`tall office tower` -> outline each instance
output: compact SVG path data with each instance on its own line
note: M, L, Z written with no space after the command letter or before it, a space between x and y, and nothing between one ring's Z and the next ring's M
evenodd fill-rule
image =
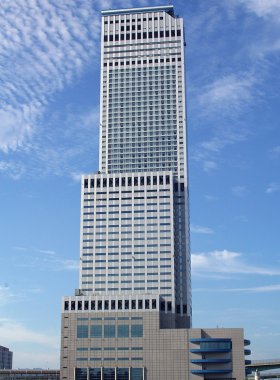
M75 296L63 297L62 320L61 379L80 380L102 380L187 379L201 366L200 375L205 373L205 362L192 360L190 348L197 352L197 343L224 344L228 356L214 363L224 363L224 372L213 373L213 364L210 373L225 378L227 373L241 379L244 375L244 352L234 359L236 368L231 365L232 345L244 345L242 331L225 338L224 334L198 329L188 330L191 326L191 304L187 154L185 87L184 28L182 19L175 17L173 5L155 7L102 11L100 117L100 154L99 171L82 177L79 289L75 291ZM195 364L192 370L191 359Z
M191 309L187 172L187 147L186 124L184 55L184 33L183 20L174 16L173 6L167 6L102 12L101 86L100 99L100 175L83 177L82 196L81 243L81 259L88 253L93 259L104 252L102 263L93 267L92 262L81 261L80 274L80 288L85 293L94 292L100 295L158 293L168 302L167 307L181 317L181 327L191 327ZM84 188L94 188L94 181L104 194L93 200L92 195ZM112 287L111 268L119 270L119 275ZM84 235L86 228L93 226L93 235ZM99 279L99 267L104 268L105 278ZM85 276L93 275L92 281L85 281ZM97 211L89 212L90 205ZM120 278L127 273L127 278ZM85 273L88 267L93 268ZM112 260L118 263L113 265ZM92 217L84 215L96 215Z

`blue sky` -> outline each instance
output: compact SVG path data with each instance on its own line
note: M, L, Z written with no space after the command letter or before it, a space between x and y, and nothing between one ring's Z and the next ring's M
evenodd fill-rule
M80 198L80 175L98 170L99 87L100 79L100 10L162 4L157 1L22 0L2 0L0 6L0 247L0 343L14 351L14 368L25 367L59 368L61 296L73 294L78 285ZM187 47L186 60L189 156L190 206L193 297L193 327L244 327L246 338L251 339L252 359L279 358L280 324L280 236L279 230L280 196L280 79L279 74L280 54L280 0L199 0L173 1L175 12L184 18Z

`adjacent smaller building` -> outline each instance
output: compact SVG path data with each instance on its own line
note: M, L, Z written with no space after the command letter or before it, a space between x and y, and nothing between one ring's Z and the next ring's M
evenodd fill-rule
M12 369L13 352L10 351L9 348L3 347L5 346L0 346L0 369Z
M59 380L60 376L60 372L59 370L55 370L31 369L18 369L16 370L0 370L0 380Z

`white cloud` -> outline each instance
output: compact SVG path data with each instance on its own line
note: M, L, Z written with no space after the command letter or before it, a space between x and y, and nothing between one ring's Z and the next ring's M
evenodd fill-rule
M246 195L247 194L247 190L245 186L237 186L232 188L232 192L235 196L242 197Z
M53 368L59 368L59 353L60 345L59 334L55 334L50 332L44 331L37 332L27 327L23 324L17 321L3 318L0 321L0 328L1 344L9 348L14 352L13 361L13 367L20 368L46 368L46 363L49 363L48 367Z
M219 137L215 136L207 141L200 142L196 147L192 149L191 156L192 159L198 162L201 162L203 166L203 170L211 173L211 171L218 168L218 157L223 150L229 145L232 145L238 142L245 140L247 134L248 134L245 130L241 131L234 131L234 128L230 129L225 128L220 131L218 127L215 133L219 134Z
M190 231L194 233L196 233L211 234L215 232L211 229L207 227L203 227L196 225L190 225Z
M218 200L218 198L214 196L206 195L204 195L205 200L209 201L213 201Z
M71 172L71 176L75 182L80 182L81 180L82 173L77 173L73 172L72 174Z
M7 303L11 301L16 297L18 296L13 293L12 293L8 285L6 284L3 286L0 285L0 300L1 306L6 304Z
M50 144L50 135L42 121L55 94L69 86L93 61L97 57L100 43L100 13L93 8L100 5L87 0L81 3L74 0L65 1L61 0L54 1L50 0L38 2L22 0L14 0L11 6L10 0L1 0L0 56L0 74L2 82L0 97L0 150L7 154L17 151L24 155L30 155L30 161L36 160L53 165L61 166L66 155L72 157L77 155L77 151L65 147L58 150L52 143L53 152L49 149L47 139ZM21 156L18 163L3 159L0 163L0 171L9 171L9 175L16 179L20 177L26 170ZM81 117L82 128L96 120L87 114ZM53 135L58 129L52 125ZM43 135L45 144L40 143Z
M61 264L59 268L56 270L75 270L79 269L79 261L73 260L62 260L60 264Z
M43 346L40 353L37 346L28 350L19 348L14 350L13 357L13 368L21 368L19 369L28 368L39 368L46 369L46 367L49 369L58 369L60 366L60 352L57 348L50 351L52 352L47 352L46 348Z
M248 220L245 216L241 215L239 216L237 216L233 219L238 219L244 221L244 222L248 222Z
M6 345L9 347L15 343L23 342L24 343L35 343L42 344L56 348L60 348L59 336L47 334L40 332L31 331L26 327L22 324L15 321L9 320L0 320L0 332L1 340L2 344Z
M275 147L269 150L269 154L271 158L276 159L280 157L280 146L276 146L278 147Z
M45 250L33 249L37 252L44 253L52 255L56 254L55 253L55 251L47 250Z
M251 103L253 98L253 88L255 84L256 78L248 72L243 74L232 74L218 78L213 82L204 86L198 99L201 107L204 111L203 112L214 114L229 114L238 113ZM217 147L213 145L212 149L216 149ZM218 138L216 143L219 144Z
M280 285L267 285L269 286L264 286L247 288L243 288L223 289L211 289L207 288L199 289L193 289L194 291L213 292L257 292L255 293L263 292L280 291Z
M243 254L225 250L223 251L215 251L207 253L192 254L191 258L192 266L192 273L195 275L204 273L208 274L212 273L235 274L248 274L273 275L280 275L280 268L269 268L259 267L248 265L242 260Z
M271 183L267 189L266 192L268 194L270 194L276 191L279 191L280 189L280 183Z
M265 17L269 15L271 15L275 17L276 18L280 16L280 5L279 0L264 0L266 1L260 0L237 0L239 3L244 4L247 8L249 10L255 13L256 15L260 17Z

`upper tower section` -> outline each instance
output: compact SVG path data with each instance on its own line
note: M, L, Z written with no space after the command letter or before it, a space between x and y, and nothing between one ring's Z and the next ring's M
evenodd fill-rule
M99 170L104 173L146 172L172 170L175 178L187 178L185 82L184 35L183 19L174 16L173 5L157 7L134 8L122 10L110 10L102 12L101 68L100 115L100 157Z

